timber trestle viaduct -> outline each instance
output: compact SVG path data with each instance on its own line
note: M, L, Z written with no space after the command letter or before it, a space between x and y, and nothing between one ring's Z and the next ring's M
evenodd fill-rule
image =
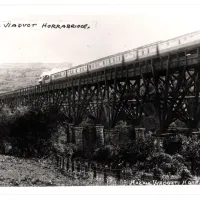
M18 106L40 106L57 105L68 117L73 125L77 126L85 119L89 116L95 120L95 124L106 126L111 129L121 120L125 121L136 126L140 123L141 116L148 115L145 109L147 105L151 104L154 108L159 125L158 132L162 133L166 132L170 124L177 120L181 120L189 129L197 129L200 117L200 104L199 100L200 84L200 44L189 47L169 52L164 54L153 56L143 59L138 59L130 63L123 62L108 68L82 75L78 75L74 77L70 77L65 80L58 81L51 83L24 88L6 93L0 94L0 105L14 108Z

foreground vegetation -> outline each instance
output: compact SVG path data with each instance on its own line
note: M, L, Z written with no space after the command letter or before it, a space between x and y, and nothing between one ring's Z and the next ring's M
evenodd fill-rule
M115 168L121 166L121 167L137 165L140 172L145 175L152 174L155 180L161 180L164 176L169 175L177 176L183 180L190 180L195 176L200 176L200 141L198 136L190 136L182 134L178 134L165 138L163 142L163 146L155 146L155 139L148 133L144 139L132 139L132 136L128 141L115 144L109 144L102 146L96 146L90 154L84 154L83 159L87 159L107 164ZM2 108L0 114L0 135L1 139L0 148L2 154L7 154L25 159L32 158L42 159L51 157L58 154L67 157L80 157L83 155L77 145L67 142L67 119L64 113L60 112L59 108L50 106L50 107L43 109L36 108L20 107L13 111L8 108ZM119 128L118 124L118 129L124 134L126 134L127 130L122 122ZM68 184L76 184L74 183L65 183Z
M76 179L71 177L67 177L64 175L57 169L52 164L52 160L50 159L46 159L30 158L32 159L19 158L15 156L4 155L0 155L0 187L5 186L9 187L10 186L14 187L18 186L35 187L49 186L47 187L54 186L80 186L95 185L99 185L102 183L99 181L90 181L83 179Z

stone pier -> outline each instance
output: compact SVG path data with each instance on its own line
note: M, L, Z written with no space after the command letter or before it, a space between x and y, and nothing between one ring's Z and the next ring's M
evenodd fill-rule
M73 124L69 124L69 136L68 137L69 141L67 142L72 143L70 142L75 143L75 138L74 129L74 125Z
M109 129L111 130L105 130L105 135L104 133L105 137L104 136L105 140L104 138L104 144L107 145L112 145L120 143L119 142L119 131L113 130Z
M145 139L145 128L135 128L135 136L136 140L139 139Z
M78 144L76 145L81 149L79 150L83 150L83 127L77 126L75 127L74 128L74 140L75 138L74 143Z
M104 126L100 125L96 125L96 139L97 141L96 142L98 146L103 146L105 144L104 131Z
M154 136L154 145L157 150L158 150L163 147L163 145L164 137L158 137Z

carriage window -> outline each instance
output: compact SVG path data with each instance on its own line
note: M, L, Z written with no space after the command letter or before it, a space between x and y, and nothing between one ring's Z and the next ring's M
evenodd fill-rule
M103 60L103 65L105 65L105 62Z

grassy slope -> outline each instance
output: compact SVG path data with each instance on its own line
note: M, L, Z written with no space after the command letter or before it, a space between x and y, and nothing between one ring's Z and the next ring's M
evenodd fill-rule
M65 66L70 66L70 64L66 63L18 63L12 64L6 63L4 64L0 64L0 93L13 90L20 88L25 87L36 84L39 77L42 72L51 70L51 69L55 68L59 68Z
M13 156L3 155L0 154L0 187L7 186L24 186L28 187L33 186L37 187L42 186L78 186L99 185L103 185L103 184L102 180L91 180L79 178L73 178L66 175L65 175L58 170L52 162L52 160L42 159L28 159L18 158Z
M55 169L51 163L47 160L28 159L16 158L16 157L0 155L0 187L3 186L56 186L73 185L73 180L63 175L57 170L55 170Z

